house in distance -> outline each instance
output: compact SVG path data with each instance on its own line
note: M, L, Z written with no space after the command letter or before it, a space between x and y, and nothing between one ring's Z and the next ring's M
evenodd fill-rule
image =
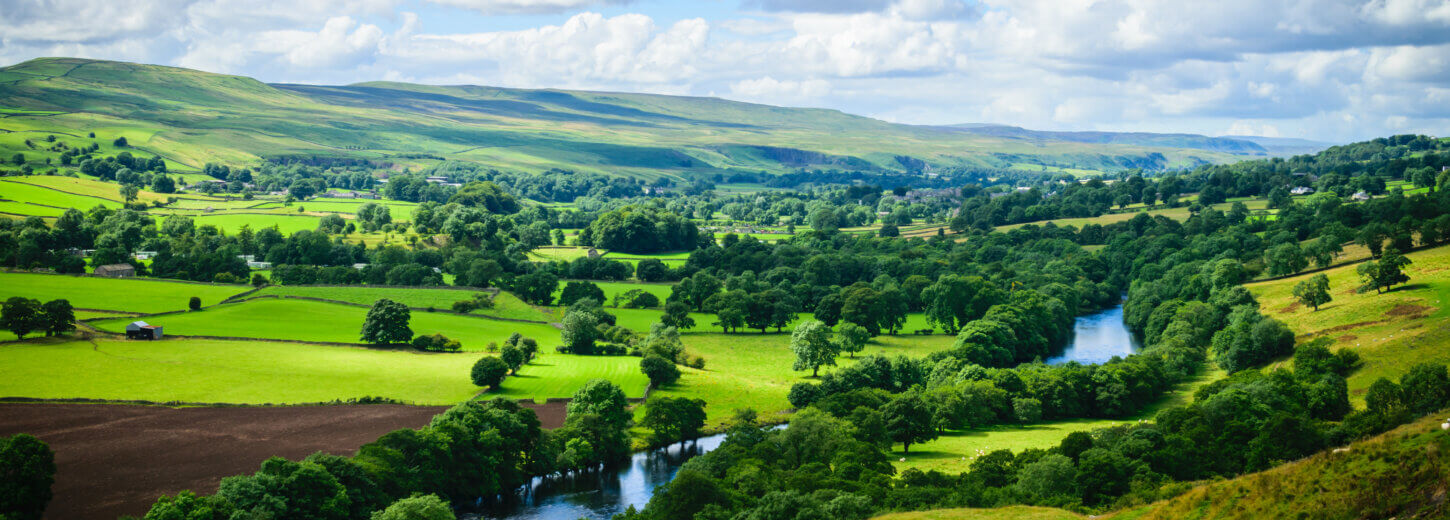
M157 340L162 338L163 334L163 327L149 324L143 321L136 321L126 325L126 334L128 339Z

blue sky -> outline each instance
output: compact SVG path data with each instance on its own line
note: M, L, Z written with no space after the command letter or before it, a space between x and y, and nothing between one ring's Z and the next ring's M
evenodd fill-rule
M990 122L1040 129L1179 132L1300 137L1341 142L1397 133L1450 134L1450 0L1326 0L1189 2L1142 0L730 0L677 1L623 0L166 0L121 2L50 0L35 2L0 2L0 62L13 63L40 56L77 56L173 65L250 76L269 82L341 84L382 79L426 83L607 90L710 96L770 104L832 108L897 122L923 124Z

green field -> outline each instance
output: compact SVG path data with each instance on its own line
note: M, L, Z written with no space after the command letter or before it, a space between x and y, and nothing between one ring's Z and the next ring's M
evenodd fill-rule
M364 286L268 286L257 292L258 296L271 295L308 297L370 305L383 298L388 298L415 308L433 308L447 311L455 301L470 299L478 291L462 289L376 287ZM477 310L475 314L525 320L544 321L549 317L507 292L500 292L494 299L495 306L490 309Z
M64 192L53 189L25 183L0 180L0 198L59 208L74 208L84 211L97 206L103 206L114 209L122 207L122 203L118 200L113 200Z
M101 339L95 342L55 340L37 340L0 347L0 366L4 366L6 377L0 379L0 397L75 398L253 404L318 402L369 396L385 397L420 404L450 405L470 398L480 391L468 378L469 369L479 356L475 353L427 354L406 349L392 350L271 342L174 339L152 342ZM569 396L591 378L607 378L619 384L631 398L643 395L645 377L637 371L637 358L567 356L547 352L506 380L501 391L483 395L538 399Z
M1299 305L1292 296L1292 286L1313 275L1304 275L1275 281L1253 283L1246 285L1257 297L1265 314L1283 321L1305 342L1308 335L1334 337L1333 349L1348 348L1356 350L1364 361L1363 367L1348 376L1351 398L1361 405L1364 393L1370 384L1380 377L1398 378L1414 364L1422 362L1450 363L1450 291L1450 245L1406 254L1413 263L1405 269L1411 281L1384 294L1353 292L1360 282L1356 272L1357 264L1336 267L1324 272L1329 278L1333 300L1316 311Z
M147 320L150 324L163 326L167 335L234 337L316 342L358 343L360 330L368 308L304 300L267 298L219 306L201 311L155 317ZM541 349L550 349L559 342L559 331L549 325L511 322L437 312L413 311L410 326L416 335L438 333L461 341L466 351L483 351L489 342L502 342L515 331L538 340ZM99 329L112 332L121 331L130 320L122 318L91 322Z
M76 308L149 313L185 310L191 296L199 297L204 305L214 305L231 296L249 290L250 286L188 283L141 279L119 279L22 273L0 273L0 297L21 296L46 301L58 298L67 299Z
M0 213L22 217L37 216L44 218L51 218L58 217L64 213L66 209L62 208L30 204L8 200L0 200ZM0 197L5 196L0 193Z
M656 390L652 395L699 398L708 401L707 411L710 426L719 426L738 408L754 408L766 419L779 422L791 407L786 397L792 384L811 380L809 372L790 370L794 357L789 348L789 332L782 334L740 334L690 333L682 336L688 355L706 358L705 370L682 368L683 376L679 382ZM950 347L953 338L946 336L883 336L875 339L857 357L873 354L919 356ZM837 360L841 367L853 363L853 358L841 355ZM823 367L821 374L830 372L832 367Z
M221 214L190 215L193 219L196 226L212 225L229 234L236 233L245 225L249 226L253 231L275 226L286 236L301 230L315 230L322 217L308 215L229 213ZM165 221L166 216L158 216L158 225Z

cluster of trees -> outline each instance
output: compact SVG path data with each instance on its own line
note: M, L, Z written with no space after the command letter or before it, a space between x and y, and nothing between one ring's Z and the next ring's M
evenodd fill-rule
M15 296L7 299L0 306L0 328L11 332L21 339L34 332L42 332L46 337L64 334L75 330L75 318L73 308L67 299L56 299L42 304L39 300Z
M1370 417L1418 412L1443 406L1450 384L1444 365L1419 365L1397 385L1386 381L1375 394L1372 409L1351 414L1342 360L1318 344L1301 349L1290 370L1244 371L1199 389L1192 404L1162 410L1154 421L1070 434L1055 447L1020 451L998 450L977 456L961 476L908 469L897 476L889 462L888 444L929 440L942 415L940 385L933 390L919 385L894 396L881 390L863 389L824 398L796 414L789 429L758 428L749 412L738 415L720 448L687 462L673 481L659 489L645 509L622 516L627 519L702 518L769 518L775 510L862 520L884 511L1025 504L1098 510L1149 502L1180 493L1182 482L1234 476L1303 457L1329 446L1366 435L1354 426ZM1033 398L1008 398L997 384L1011 371L976 369L991 374L967 394L974 402L962 407L970 416L1001 413L1000 407L1010 409L1014 421L1031 421L1038 412Z
M607 381L595 380L586 383L571 399L565 426L551 431L542 429L535 413L512 400L472 401L457 405L437 416L424 429L399 429L361 447L355 456L346 457L317 453L297 462L275 457L263 463L257 474L225 477L215 495L198 496L188 491L158 500L144 518L151 520L181 518L218 520L237 517L337 519L373 518L390 520L441 517L442 503L467 504L513 490L536 476L586 470L627 456L629 416L623 392ZM437 495L437 501L424 496Z
M532 361L538 352L538 346L536 340L524 337L516 331L507 338L498 357L486 356L479 359L473 366L470 372L470 378L475 385L497 389L508 374L515 374L519 368Z
M713 243L713 237L706 233L702 234L694 223L677 214L659 210L649 205L631 205L604 213L580 232L578 240L580 245L593 245L611 250L632 253L649 253L665 251L690 250Z
M40 520L52 497L52 487L56 469L53 452L42 440L27 434L19 434L9 437L0 437L0 468L5 468L0 473L0 518L11 520Z

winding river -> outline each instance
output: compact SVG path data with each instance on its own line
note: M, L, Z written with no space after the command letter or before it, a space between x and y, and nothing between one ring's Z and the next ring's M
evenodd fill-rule
M466 520L496 519L517 520L596 519L604 520L633 506L641 510L649 500L655 488L671 480L681 465L688 459L716 448L724 441L724 435L714 435L685 443L634 454L629 463L584 475L560 478L536 478L511 500L486 506L477 513L459 516Z
M583 518L605 520L631 506L642 509L649 500L655 488L671 480L681 465L688 459L717 448L725 438L722 434L664 448L634 454L628 464L583 475L560 478L536 478L510 500L485 506L476 513L460 516L466 520L543 520ZM1140 346L1123 321L1123 308L1119 306L1076 318L1073 340L1061 355L1047 360L1047 364L1058 364L1074 361L1085 364L1098 364L1106 362L1115 356L1126 356L1138 351Z

